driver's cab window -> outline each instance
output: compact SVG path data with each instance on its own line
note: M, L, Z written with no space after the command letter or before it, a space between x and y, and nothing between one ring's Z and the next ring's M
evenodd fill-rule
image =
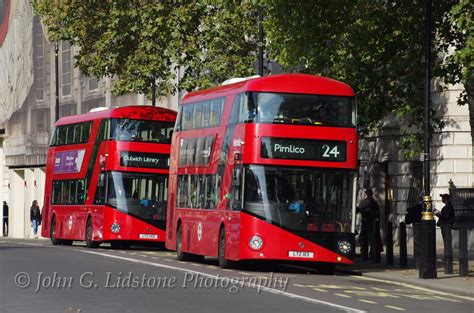
M234 105L238 105L239 107L239 122L249 122L253 121L256 115L256 109L255 104L252 97L251 99L248 94L246 94L242 93L242 94L237 95L235 100L234 101Z

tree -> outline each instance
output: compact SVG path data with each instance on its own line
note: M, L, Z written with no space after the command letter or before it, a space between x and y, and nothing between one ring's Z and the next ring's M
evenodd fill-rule
M375 1L369 0L347 1L331 1L318 0L304 2L283 0L264 0L269 17L266 21L266 27L270 43L272 57L291 71L292 70L324 75L345 81L355 89L358 96L359 123L366 130L380 128L383 118L390 114L405 122L400 125L403 136L401 141L404 148L413 148L422 141L423 103L423 64L424 24L425 13L423 1ZM456 1L434 1L432 21L437 35L433 43L432 56L434 72L438 77L455 77L459 80L466 61L460 61L460 54L472 60L472 51L461 52L467 41L464 33L468 26L446 28L455 19L465 21L466 15L472 17L472 0ZM438 55L439 47L448 48L454 42L458 43L450 66L445 65L444 55ZM432 128L443 128L443 122L435 118ZM445 36L439 36L440 29L446 32Z
M439 31L439 46L446 57L440 69L437 74L444 79L445 83L458 84L463 84L465 89L458 100L460 104L469 104L471 132L474 148L474 0L461 0L452 6Z
M33 0L33 6L47 28L51 41L67 40L80 49L75 58L75 65L86 75L99 77L112 75L116 78L114 89L115 94L123 94L129 92L150 93L152 80L158 82L158 95L165 95L180 89L189 90L198 87L206 87L219 83L232 76L248 75L254 73L254 60L257 48L256 38L257 30L253 28L257 17L249 1L211 1L207 0L195 1L186 0L174 1L118 0L112 1L79 1ZM176 77L180 68L180 78Z

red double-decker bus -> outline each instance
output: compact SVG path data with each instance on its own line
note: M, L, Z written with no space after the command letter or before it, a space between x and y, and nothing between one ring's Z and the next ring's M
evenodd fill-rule
M113 248L123 248L136 241L164 242L165 236L165 229L170 143L177 112L168 109L148 106L128 106L117 108L101 109L85 114L61 118L56 124L48 152L42 225L42 236L51 238L52 243L68 245L75 241L86 241L87 246L93 248L104 242L109 242Z
M285 74L252 79L188 94L181 104L172 141L167 219L166 247L177 251L178 260L199 259L205 256L218 257L220 266L225 268L237 260L273 260L318 262L321 268L333 269L336 264L351 264L354 256L355 197L357 154L356 109L354 92L348 85L332 79L301 74Z

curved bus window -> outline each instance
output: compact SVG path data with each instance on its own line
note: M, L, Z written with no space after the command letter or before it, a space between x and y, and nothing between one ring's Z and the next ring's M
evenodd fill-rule
M137 141L144 142L167 143L171 143L171 137L174 126L174 123L170 122L163 122L148 120L117 119L116 119L110 119L110 138L120 141Z
M166 217L167 197L167 191L168 179L167 175L152 175L135 173L113 172L108 173L107 192L107 203L111 206L123 212L152 224L156 224L164 221Z
M267 93L263 92L259 93L249 93L249 97L246 107L241 108L241 116L247 114L250 120L254 120L253 113L256 108L256 122L263 123L297 124L302 125L317 125L347 127L355 127L356 123L354 98L348 97L317 95L297 94Z
M318 169L298 168L285 168L268 166L250 165L245 170L244 210L276 225L295 231L350 232L352 216L352 194L354 173L349 171L337 170L326 171Z

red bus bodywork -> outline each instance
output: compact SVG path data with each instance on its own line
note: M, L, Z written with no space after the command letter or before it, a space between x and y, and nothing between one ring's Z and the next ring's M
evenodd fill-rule
M184 98L178 116L177 127L173 135L171 153L169 194L168 198L166 248L177 251L177 245L186 256L204 256L219 257L220 233L225 233L224 258L229 261L252 260L306 261L339 264L352 264L355 244L354 239L355 193L353 188L350 194L350 225L346 225L345 231L333 232L330 227L324 231L321 227L318 232L304 231L295 231L254 214L243 203L240 209L229 209L229 202L236 168L242 166L248 171L251 166L270 166L275 169L306 171L315 170L329 172L342 170L348 173L355 188L358 145L356 127L333 127L325 126L247 122L236 123L230 126L232 107L239 95L251 93L274 93L279 94L333 96L355 99L354 91L346 84L327 78L301 74L286 74L258 78L191 93ZM305 140L312 142L337 140L344 143L346 150L344 160L338 162L319 160L263 157L262 145L265 138L276 138L284 140ZM179 176L196 175L201 179L207 175L213 175L219 171L219 162L226 162L219 184L217 207L192 208L184 206L179 198L178 184L182 184ZM204 127L196 129L180 129L186 106L221 97L225 98L220 125L213 127ZM182 146L193 138L212 137L212 145L208 164L203 164L179 166L183 155ZM264 240L260 249L249 248L249 242L256 234ZM343 245L350 248L345 254L339 251ZM176 238L180 229L181 238ZM313 227L308 222L307 229ZM225 156L223 149L228 151Z
M75 144L61 145L51 145L48 151L46 174L44 205L42 219L42 236L54 239L53 243L71 244L75 240L79 241L86 240L87 224L90 220L92 229L90 241L95 245L105 242L128 244L133 241L140 241L163 242L165 237L165 224L163 216L162 226L153 225L129 214L119 207L115 208L105 203L98 204L95 199L100 173L120 173L124 175L134 174L139 175L143 174L163 177L167 182L168 172L168 167L154 168L137 164L126 166L121 158L125 155L159 155L167 159L169 158L170 146L169 142L163 143L132 141L120 141L108 137L98 142L99 130L102 124L108 125L111 120L115 119L135 122L166 123L173 127L176 117L176 112L165 108L145 106L127 106L107 109L95 112L61 118L55 125L57 131L61 126L76 125L91 122L91 127L87 142ZM54 194L53 183L78 180L85 180L85 195L80 204L54 204L53 198ZM75 170L61 168L61 154L78 156L78 150L82 156L82 161L77 165ZM110 229L113 223L119 225L115 232ZM54 237L50 228L54 222ZM108 128L105 133L109 134Z

